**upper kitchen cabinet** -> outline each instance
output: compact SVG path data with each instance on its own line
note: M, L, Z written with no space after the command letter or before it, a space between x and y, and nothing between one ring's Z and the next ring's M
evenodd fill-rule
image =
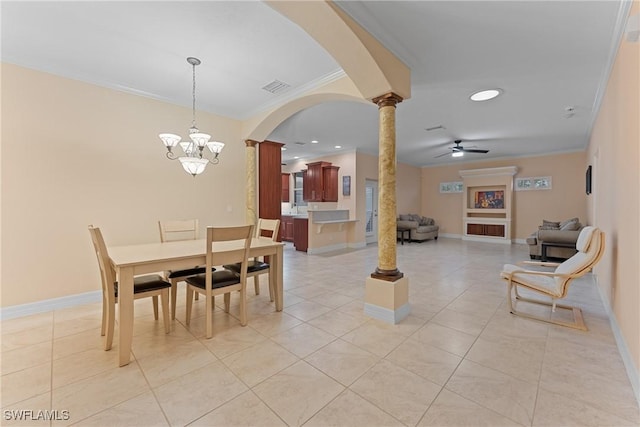
M289 202L290 200L290 174L288 173L281 173L282 187L282 194L281 201L284 202Z
M304 195L306 201L317 202L338 202L338 166L334 166L329 162L320 161L307 164L306 174L303 175L304 179Z

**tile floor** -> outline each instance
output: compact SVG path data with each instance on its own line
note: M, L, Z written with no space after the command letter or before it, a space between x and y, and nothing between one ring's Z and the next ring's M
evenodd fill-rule
M506 310L505 287L497 277L504 263L527 259L527 249L522 245L507 246L443 239L397 246L398 267L410 280L411 315L398 325L387 325L363 315L364 280L376 267L377 247L311 256L294 251L289 245L285 251L285 310L277 314L269 301L266 275L258 297L249 285L249 326L239 326L237 305L228 316L217 306L213 339L204 339L204 300L197 301L190 327L185 326L184 291L181 285L177 317L170 334L164 335L161 321L154 321L149 299L137 301L131 364L116 368L117 352L101 350L100 304L91 304L1 322L2 425L159 426L521 426L637 426L640 421L638 407L592 278L587 276L571 287L570 299L582 305L590 332L585 333L512 316ZM70 420L17 422L7 419L12 410L57 410L59 419L68 413Z

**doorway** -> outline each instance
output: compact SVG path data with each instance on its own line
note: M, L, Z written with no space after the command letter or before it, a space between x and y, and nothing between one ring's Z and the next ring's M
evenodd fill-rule
M365 180L366 220L365 236L367 244L373 243L377 243L378 239L378 182L373 180Z

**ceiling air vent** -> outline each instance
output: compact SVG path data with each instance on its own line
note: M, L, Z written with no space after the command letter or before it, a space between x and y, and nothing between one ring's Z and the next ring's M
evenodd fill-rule
M426 128L424 129L427 131L433 131L441 129L446 129L445 127L441 125L437 125L437 126Z
M294 143L297 145L298 145L302 146L305 145L305 142L298 142L300 141Z
M292 86L289 85L289 84L282 82L278 80L275 80L261 88L271 93L276 94L285 91Z

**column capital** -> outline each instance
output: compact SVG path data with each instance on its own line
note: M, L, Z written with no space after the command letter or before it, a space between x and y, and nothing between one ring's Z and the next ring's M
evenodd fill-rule
M259 142L254 140L249 139L245 140L246 147L256 147Z
M391 106L395 107L399 103L403 101L402 97L392 92L388 93L372 99L372 102L376 104L379 108L387 106Z

